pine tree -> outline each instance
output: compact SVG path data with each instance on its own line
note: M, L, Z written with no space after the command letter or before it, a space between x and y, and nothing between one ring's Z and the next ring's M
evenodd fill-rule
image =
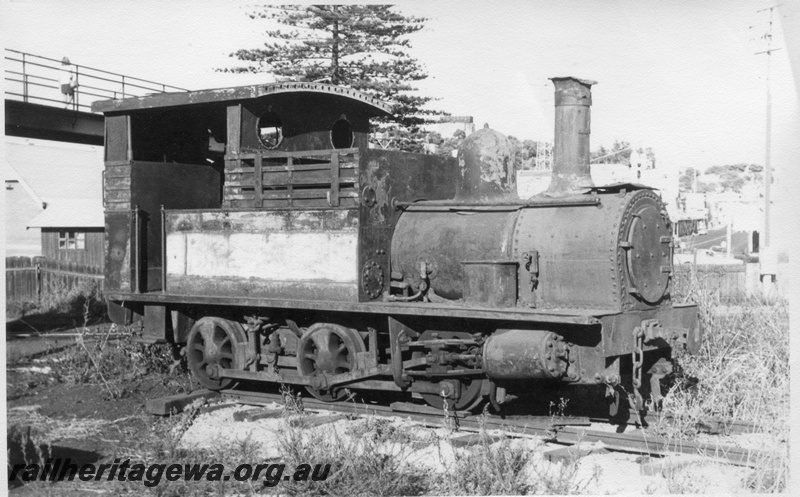
M269 41L259 48L238 50L229 55L247 63L243 66L221 69L226 72L270 72L283 81L313 81L345 86L368 94L392 106L397 123L380 122L373 131L389 134L390 138L381 142L382 146L420 152L425 135L418 127L425 122L425 116L439 113L422 107L432 99L414 94L413 82L425 79L428 75L419 62L407 53L410 46L407 36L424 28L425 18L400 15L387 5L335 5L291 6L275 7L266 6L249 14L251 19L272 19L283 25L278 29L265 31Z

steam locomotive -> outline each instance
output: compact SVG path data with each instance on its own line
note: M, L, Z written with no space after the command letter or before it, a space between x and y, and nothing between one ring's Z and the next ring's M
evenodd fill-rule
M672 226L661 198L648 187L632 183L594 186L589 173L589 131L592 81L562 76L552 80L555 86L555 135L552 180L546 192L520 200L510 148L505 136L486 127L465 138L455 158L371 148L368 143L370 118L391 117L390 107L358 91L319 83L285 83L177 93L95 102L93 109L105 114L104 198L106 243L105 290L113 322L138 328L145 342L181 345L195 379L206 388L222 391L243 383L260 389L278 383L303 387L316 398L335 402L368 391L407 392L433 406L467 410L489 400L498 410L510 394L535 392L545 385L593 385L606 390L614 407L627 392L639 409L648 395L659 401L659 380L670 372L673 349L699 350L701 335L696 306L672 302Z

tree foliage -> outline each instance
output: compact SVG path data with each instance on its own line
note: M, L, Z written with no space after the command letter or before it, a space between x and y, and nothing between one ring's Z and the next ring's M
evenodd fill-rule
M511 150L513 163L516 170L525 169L533 169L535 161L537 146L535 141L531 140L520 140L512 135L507 136ZM436 153L440 155L452 156L454 151L458 149L462 142L466 137L466 133L459 129L454 132L453 136L444 138L436 131L428 133L426 142L436 145Z
M700 171L697 169L689 167L680 175L679 180L679 190L685 192L694 191L695 178L700 175Z
M610 149L606 149L602 144L595 152L590 152L590 160L592 163L613 164L630 164L631 149L630 142L616 140Z
M425 116L439 113L423 107L432 98L416 95L413 82L425 79L428 75L420 63L409 55L409 36L423 28L427 18L401 15L388 5L287 5L283 6L265 6L249 14L252 20L268 19L276 21L281 27L265 31L268 40L262 46L251 49L241 49L229 55L242 61L245 65L221 70L228 72L270 72L283 81L318 81L349 87L368 94L392 106L397 122L396 127L384 122L374 131L390 131L389 145L393 148L416 151L421 149L424 136L418 127L425 122Z

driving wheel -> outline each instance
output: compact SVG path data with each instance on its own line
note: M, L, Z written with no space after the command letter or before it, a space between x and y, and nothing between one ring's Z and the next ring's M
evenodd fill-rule
M355 330L338 325L326 323L317 323L308 328L299 340L297 351L297 357L298 371L304 376L318 377L324 375L332 375L350 372L356 369L356 354L365 351L363 339ZM329 402L343 400L348 396L344 388L334 388L324 389L307 386L306 388L311 395L318 399Z
M235 380L231 378L220 378L217 371L220 367L228 369L243 369L244 361L244 346L246 339L242 326L238 323L215 317L204 317L197 321L190 331L187 341L187 359L188 365L194 376L202 386L211 390L217 390L229 388L234 384Z

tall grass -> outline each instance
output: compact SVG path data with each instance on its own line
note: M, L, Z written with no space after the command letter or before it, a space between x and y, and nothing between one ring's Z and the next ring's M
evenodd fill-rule
M770 303L757 296L725 300L713 292L705 291L694 277L694 283L684 289L683 300L696 302L699 307L699 316L703 332L703 343L699 354L692 356L683 354L678 357L679 369L677 380L665 402L665 408L679 408L680 412L701 412L707 416L731 417L740 420L762 422L766 419L784 419L788 416L789 384L789 353L788 304L783 298Z
M698 355L679 354L675 381L664 401L664 410L671 412L674 416L670 423L659 423L654 427L664 435L679 438L694 437L698 432L698 422L711 417L719 417L754 422L772 434L775 440L788 440L789 403L789 331L788 304L785 299L767 300L759 296L738 296L734 299L722 299L717 292L709 291L694 274L680 290L679 299L698 303L700 321L703 328L703 344ZM788 470L788 453L757 462L758 466L748 480L748 484L756 491L779 491L785 487Z

